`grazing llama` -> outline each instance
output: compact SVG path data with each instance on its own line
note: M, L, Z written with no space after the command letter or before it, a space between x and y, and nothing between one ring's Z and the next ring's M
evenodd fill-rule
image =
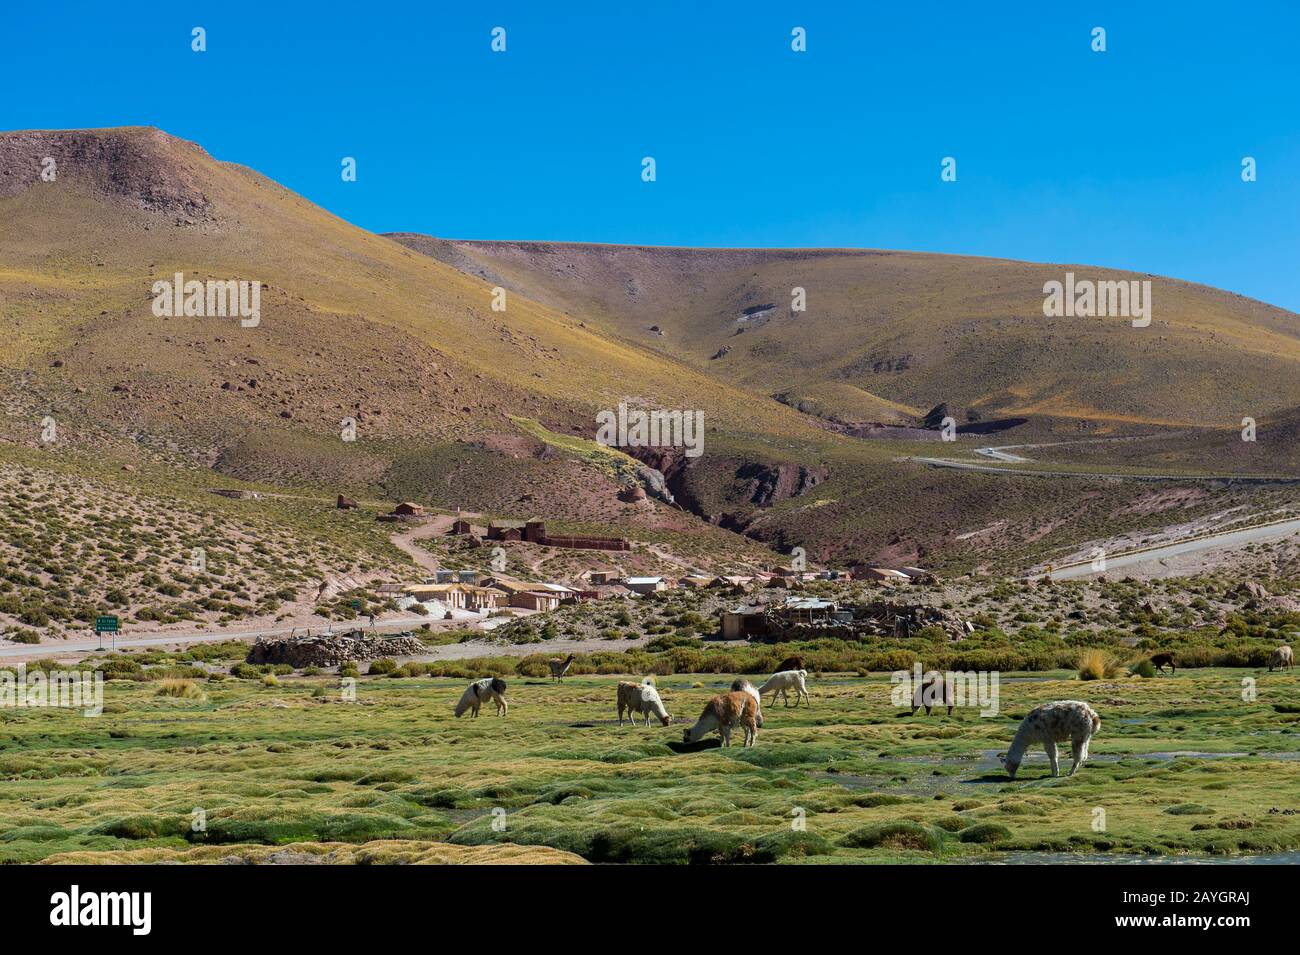
M773 672L780 672L790 670L797 670L806 669L802 656L798 655L793 655L788 657L784 660L775 668Z
M953 682L945 678L944 674L934 671L925 674L915 688L911 715L914 715L923 705L927 716L931 714L932 707L937 701L947 706L947 715L951 716L955 703L954 698L955 690Z
M1152 656L1149 660L1159 672L1164 673L1164 666L1169 666L1171 673L1176 672L1174 664L1174 655L1171 653L1160 653Z
M763 727L764 723L762 712L762 699L758 689L747 679L739 678L732 682L730 689L731 692L743 692L748 694L753 697L758 707L756 722L759 728Z
M1283 645L1274 650L1271 655L1268 668L1270 673L1274 668L1293 668L1294 664L1294 658L1292 648L1288 645Z
M663 726L671 724L672 718L664 706L655 686L647 679L639 684L621 680L617 687L617 701L619 720L619 726L623 725L625 710L633 726L637 722L636 717L643 714L645 718L645 725L649 727L651 716L657 716Z
M471 683L462 696L455 709L455 716L458 718L468 711L476 718L483 702L490 699L495 702L498 716L504 716L508 708L505 696L507 685L503 680L497 677L487 677Z
M1073 775L1088 756L1088 746L1091 738L1100 728L1100 717L1087 703L1076 701L1057 701L1043 704L1032 710L1023 720L1006 755L1002 761L1011 779L1015 777L1026 750L1033 743L1043 743L1050 764L1052 777L1059 776L1057 743L1069 740L1072 745L1072 764L1069 775Z
M549 660L549 667L553 680L562 682L563 677L565 676L575 660L575 655L571 653L566 659L561 660L557 657Z
M685 743L696 743L710 732L717 731L721 737L723 747L729 747L732 730L738 725L744 729L744 747L754 746L758 729L757 725L758 705L749 693L738 691L719 695L710 700L702 712L696 724L684 731L683 738Z
M773 706L778 694L785 701L785 705L789 707L787 690L792 689L796 691L796 707L802 697L810 706L810 700L806 687L806 682L807 671L801 669L777 672L764 683L759 689L760 698L769 692L773 693Z

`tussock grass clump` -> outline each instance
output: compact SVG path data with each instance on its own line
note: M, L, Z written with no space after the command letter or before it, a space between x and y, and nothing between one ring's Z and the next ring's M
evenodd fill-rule
M1113 679L1119 676L1121 672L1120 664L1111 653L1103 649L1093 648L1081 651L1078 661L1078 678L1086 681L1106 679Z
M1012 838L1012 831L1005 826L989 823L984 823L968 827L960 831L958 837L962 843L988 844L1005 840Z
M850 848L877 848L906 849L939 853L942 848L942 838L937 831L919 823L910 821L897 821L866 826L849 833L840 839L839 846Z
M172 678L165 678L159 681L155 691L155 695L181 699L194 699L198 700L205 699L205 695L192 679Z

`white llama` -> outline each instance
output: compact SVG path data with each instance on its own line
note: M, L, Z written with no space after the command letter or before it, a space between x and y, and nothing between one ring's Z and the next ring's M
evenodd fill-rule
M762 700L761 695L756 687L749 680L742 678L737 678L732 684L730 688L730 692L743 692L748 694L753 697L758 706L758 710L756 718L756 725L761 729L764 724L762 710Z
M619 682L617 688L617 703L619 719L619 726L623 725L625 710L633 726L637 722L636 717L644 714L646 727L650 724L651 716L657 716L663 726L670 725L672 718L664 706L655 686L647 679L640 684L624 681Z
M549 660L549 667L553 679L562 682L563 678L567 673L575 659L575 655L571 653L566 659L561 660L557 657Z
M505 697L507 684L498 677L487 677L471 683L467 688L455 708L455 716L458 718L468 711L477 718L482 703L490 698L495 702L498 716L504 716L508 709Z
M1275 667L1279 669L1286 668L1293 668L1293 649L1288 645L1283 645L1274 650L1271 655L1268 668L1270 673Z
M796 707L802 697L810 706L810 700L806 687L806 682L807 671L802 669L777 672L766 681L758 690L760 698L769 692L773 693L773 706L778 695L782 698L786 706L790 705L788 701L787 690L792 689L796 691Z
M695 725L683 731L683 738L686 743L698 743L708 732L717 731L721 737L723 747L729 747L732 730L738 725L743 727L746 747L754 745L757 735L757 723L758 705L750 694L742 691L722 694L711 699L704 709Z
M1069 775L1073 775L1088 756L1088 746L1091 738L1100 728L1100 717L1087 703L1076 701L1057 701L1043 704L1032 710L1023 720L1006 755L1002 761L1011 779L1015 777L1027 748L1034 743L1043 743L1050 764L1052 777L1059 776L1057 743L1069 740L1072 745L1072 764Z

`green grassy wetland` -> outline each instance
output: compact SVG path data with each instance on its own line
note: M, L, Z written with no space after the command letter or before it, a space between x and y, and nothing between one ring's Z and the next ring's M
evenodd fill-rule
M888 675L809 674L812 707L768 706L756 748L719 748L716 737L686 748L680 732L731 678L720 674L662 676L658 684L674 725L617 726L614 676L582 676L563 683L511 676L508 716L454 719L451 708L466 684L463 679L362 676L349 702L333 675L146 681L111 680L105 686L105 713L92 719L70 710L0 708L0 862L133 861L471 861L663 863L944 863L995 860L1005 853L1035 852L1155 856L1264 854L1300 850L1300 694L1296 676L1260 670L1203 668L1167 676L1081 681L1066 671L1002 676L999 715L983 719L973 708L913 717L890 703ZM1074 778L1049 779L1041 749L1032 752L1013 783L996 760L1030 707L1052 699L1087 699L1103 718L1087 764Z

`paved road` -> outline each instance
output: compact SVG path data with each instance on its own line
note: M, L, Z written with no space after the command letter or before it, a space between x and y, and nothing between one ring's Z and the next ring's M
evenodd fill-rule
M1002 467L944 458L912 457L912 461L929 466L991 473L1038 477L1058 477L1158 482L1171 481L1183 482L1196 481L1212 481L1248 484L1300 484L1300 476L1272 476L1225 474L1145 474L1114 472L1042 470L1010 467Z
M1274 524L1246 528L1194 539L1175 542L1162 546L1127 554L1108 556L1105 561L1105 571L1093 570L1091 561L1052 570L1052 580L1062 580L1082 578L1104 572L1108 574L1123 567L1156 561L1183 554L1215 549L1230 549L1259 541L1280 539L1300 532L1300 519Z
M186 633L156 634L145 637L117 636L116 648L180 645L221 642L228 640L249 640L266 636L288 635L296 629L299 634L305 633L305 627L259 630L239 630L229 629ZM0 647L0 658L7 657L42 658L73 653L84 654L98 649L101 642L97 639L36 645L20 644ZM374 629L381 631L413 628L431 622L428 617L413 616L408 618L377 622ZM335 632L344 632L362 625L354 622L335 622ZM110 635L105 635L103 644L106 649L111 649L113 645ZM314 627L313 633L323 632L324 627Z
M1030 447L1028 446L1005 446L1001 447L988 447L975 449L975 453L999 461L1010 463L1028 463L1031 459L1024 457L1007 453L1005 449L1008 447Z

